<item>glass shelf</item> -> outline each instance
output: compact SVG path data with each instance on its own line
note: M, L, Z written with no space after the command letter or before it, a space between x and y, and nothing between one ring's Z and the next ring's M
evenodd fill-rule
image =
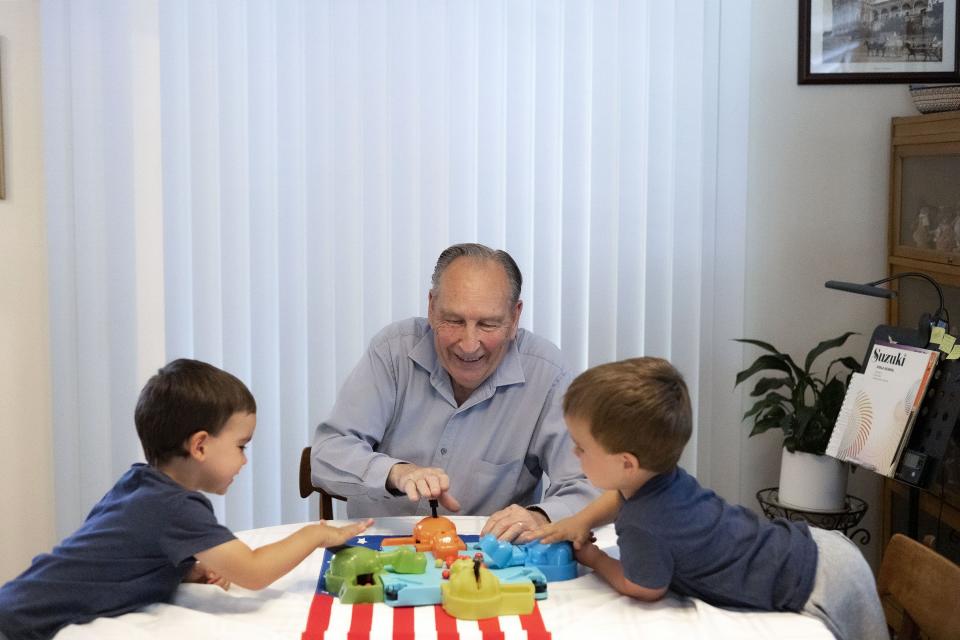
M899 225L894 243L895 253L919 259L960 264L960 182L956 178L960 173L960 152L953 154L931 155L905 155L900 159L899 202Z

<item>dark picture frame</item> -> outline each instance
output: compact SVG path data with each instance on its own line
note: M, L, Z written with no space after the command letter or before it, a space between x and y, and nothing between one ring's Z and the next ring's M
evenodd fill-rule
M957 0L826 0L799 0L798 84L903 83L960 83L960 57L958 47L960 40L960 23L957 18Z

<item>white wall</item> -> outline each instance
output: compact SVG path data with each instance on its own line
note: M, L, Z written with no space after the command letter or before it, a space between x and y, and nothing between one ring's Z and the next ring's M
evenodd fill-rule
M797 4L792 0L753 2L747 231L745 330L747 336L767 340L800 359L819 341L852 329L863 333L849 351L860 359L872 328L885 319L885 302L824 289L823 284L828 278L863 282L886 276L890 117L915 114L906 85L798 85L796 78ZM775 433L747 439L747 426L741 425L742 438L740 488L741 501L754 507L756 490L777 484L781 441ZM853 475L849 491L865 499L870 507L865 520L874 537L866 556L875 564L879 559L880 485L877 475L860 470Z
M0 81L2 88L7 198L0 201L0 393L0 466L3 488L0 492L0 551L0 583L23 571L34 554L49 548L54 541L48 317L45 215L43 206L39 20L39 3L35 0L0 0Z
M746 302L745 335L769 340L791 353L803 355L815 342L849 329L867 332L884 317L883 302L822 289L822 282L831 278L865 281L885 274L887 194L890 116L914 114L905 85L797 86L796 81L796 3L792 0L753 2ZM0 38L6 142L7 200L0 201L0 388L0 462L6 489L0 496L4 525L0 527L0 582L24 568L31 556L54 543L45 225L42 190L39 58L39 3L35 0L0 0ZM740 443L739 495L742 502L755 507L754 492L777 483L779 440L774 433L747 440L747 426L733 421L715 427ZM868 525L879 538L879 485L870 473L855 473L850 491L868 500ZM859 356L866 344L863 337L850 350ZM873 544L868 555L875 563L880 550Z

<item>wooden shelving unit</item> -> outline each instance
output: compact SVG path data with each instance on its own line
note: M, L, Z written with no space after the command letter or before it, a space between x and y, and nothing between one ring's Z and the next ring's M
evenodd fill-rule
M960 329L960 111L892 119L891 151L889 253L889 275L912 271L922 272L934 278L943 286L946 307L950 315L950 333L957 336ZM918 493L917 539L923 540L928 535L935 535L937 551L960 563L960 429L955 429L945 458L931 487ZM933 313L937 305L936 292L927 282L917 278L907 278L892 283L899 294L890 304L888 322L893 325L914 326L923 312ZM882 545L896 532L908 533L910 513L910 488L900 482L886 479L883 492Z

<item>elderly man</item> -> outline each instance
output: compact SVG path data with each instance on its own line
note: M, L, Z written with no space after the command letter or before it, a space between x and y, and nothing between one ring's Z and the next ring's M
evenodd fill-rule
M511 540L530 529L577 512L597 494L582 475L562 420L561 400L570 378L556 346L520 328L522 274L509 254L477 244L460 244L446 249L437 260L428 299L428 318L413 318L391 324L374 337L367 351L343 385L330 417L317 427L312 449L312 480L318 486L346 498L349 517L428 514L426 499L437 499L448 511L490 516L482 532ZM551 480L541 500L536 502L538 485L544 472Z

